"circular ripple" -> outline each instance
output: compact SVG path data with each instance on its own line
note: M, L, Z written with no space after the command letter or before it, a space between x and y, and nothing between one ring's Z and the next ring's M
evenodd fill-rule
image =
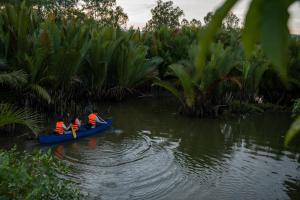
M187 175L183 174L175 158L175 150L178 146L181 140L174 140L161 137L151 137L150 133L143 131L132 137L128 137L116 142L105 140L99 140L96 138L90 138L79 143L66 146L64 150L60 149L60 156L71 164L76 170L72 175L84 190L88 192L91 199L162 199L174 189L187 186L188 180ZM64 148L58 146L57 148Z

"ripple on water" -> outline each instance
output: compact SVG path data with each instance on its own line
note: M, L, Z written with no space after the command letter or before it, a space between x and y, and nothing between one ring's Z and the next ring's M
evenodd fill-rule
M151 137L151 133L147 131L142 131L137 136L124 138L121 142L115 142L107 140L97 141L96 148L91 148L89 139L83 141L80 145L80 149L76 154L73 150L64 152L64 159L76 168L76 172L71 175L77 179L80 184L89 194L92 199L162 199L173 190L177 188L184 187L188 182L187 176L182 171L176 161L174 153L181 140L169 139L162 137Z
M70 144L63 149L64 146L58 146L58 155L74 166L76 172L71 175L89 195L90 199L214 199L230 199L234 198L251 199L266 197L277 197L281 199L286 199L287 195L281 192L286 189L292 193L299 188L298 178L294 179L288 174L295 174L300 171L297 161L290 160L290 152L282 152L278 155L274 149L254 144L248 145L244 143L237 145L233 145L229 148L208 148L204 146L196 146L200 153L196 155L191 155L179 148L181 139L173 139L167 134L153 134L149 131L142 131L137 134L129 136L122 136L120 141L110 138L88 138L78 143ZM284 163L290 163L285 168L281 168Z

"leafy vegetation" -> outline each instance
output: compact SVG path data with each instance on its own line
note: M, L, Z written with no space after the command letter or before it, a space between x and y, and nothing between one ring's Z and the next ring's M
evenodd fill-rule
M24 109L20 108L16 109L14 106L0 101L0 128L9 125L14 124L18 124L23 125L30 129L31 131L37 135L39 130L40 130L39 126L40 118L36 113L31 112L27 109ZM0 84L5 87L17 88L17 87L21 86L27 82L27 74L20 70L21 71L4 72L0 73ZM2 65L5 65L5 62L3 60Z
M75 184L71 181L64 179L61 174L68 174L69 169L63 162L52 156L51 151L47 153L39 152L32 154L25 152L19 152L14 148L7 151L0 150L0 177L1 181L0 188L0 198L3 199L71 199L82 199L82 195Z
M128 17L126 13L124 13L123 8L119 6L116 4L116 0L83 0L83 6L82 4L83 10L80 12L85 12L90 19L94 20L96 19L102 25L108 25L116 27L124 25L127 23Z
M297 0L252 0L243 27L240 27L240 20L230 11L239 0L228 0L215 11L208 13L204 19L204 25L197 19L180 21L184 14L180 8L175 6L172 1L157 1L157 6L151 10L152 18L143 31L123 28L128 19L122 8L117 5L115 0L81 0L54 1L30 0L26 1L8 0L0 3L0 59L0 106L0 127L15 124L25 125L35 133L39 131L39 116L34 112L29 112L28 107L35 109L62 114L73 103L107 100L121 100L127 97L149 92L152 85L163 87L180 102L180 112L186 115L201 117L218 116L225 110L232 112L261 112L275 107L282 108L299 98L300 81L300 40L290 35L287 28L288 8ZM63 179L59 174L67 172L63 164L48 154L40 153L30 155L13 150L6 152L0 150L0 198L13 199L80 199L81 195L73 184ZM286 145L300 132L300 120L298 116L286 136ZM293 112L299 114L299 100L296 100Z
M2 95L13 86L16 90L15 94L10 96L8 102L12 102L18 106L32 107L62 114L66 108L70 111L70 105L90 101L100 101L104 99L121 100L127 97L149 92L151 85L161 86L174 95L181 102L180 111L184 114L203 117L220 115L224 110L235 110L246 105L257 107L271 103L280 106L289 105L295 99L299 98L300 77L299 60L300 43L297 38L289 35L286 27L287 9L293 1L268 2L257 0L253 0L246 18L244 27L240 27L240 20L230 11L238 0L228 0L217 10L206 15L203 26L200 20L180 20L183 16L183 11L171 2L157 1L157 5L152 11L153 16L144 31L120 28L127 19L118 9L115 1L85 0L82 7L78 8L78 1L68 1L43 3L43 1L10 1L3 4L0 11L0 54L6 61L6 67L1 67L0 84L0 91ZM267 38L266 33L270 25L283 27L276 29L272 37ZM277 17L270 13L270 7L279 12ZM239 102L241 106L236 106L235 102ZM250 33L257 30L255 34Z
M286 136L285 139L285 145L288 145L292 140L293 139L297 136L298 133L299 135L300 129L300 117L298 117L293 123L288 131Z
M179 28L180 24L180 19L184 14L183 10L178 7L179 6L175 7L173 5L173 1L167 1L165 2L161 0L158 0L155 8L151 9L152 17L148 22L146 25L145 30L155 30L159 28L163 25L173 29L175 28Z
M236 60L236 55L232 52L230 47L224 48L223 44L220 43L212 45L211 49L211 58L205 67L202 79L195 79L196 68L194 64L198 50L195 46L190 53L189 60L182 61L182 64L174 64L169 67L173 71L173 75L181 87L175 87L167 81L159 80L156 84L161 86L173 93L180 101L183 107L183 111L189 114L199 116L218 115L220 107L222 107L226 100L221 98L215 99L217 92L219 96L225 95L224 91L217 91L218 87L224 82L230 82L236 85L240 88L242 87L239 79L234 75L232 73L236 64L233 60Z
M34 133L37 135L40 128L38 124L40 122L40 118L38 114L30 112L26 109L15 109L12 105L6 104L0 104L0 127L1 127L12 124L19 124L23 125L27 127Z
M298 0L282 0L274 1L252 0L246 17L245 24L242 35L242 39L245 52L248 57L250 57L258 42L261 44L262 48L274 66L276 72L285 85L289 85L287 63L288 65L288 45L289 33L287 25L289 17L288 8ZM205 65L205 60L208 52L209 46L213 39L214 34L216 33L223 20L238 1L239 0L227 0L215 13L211 18L212 19L202 37L200 44L200 50L197 61L198 65L198 78L201 78L203 73L203 69ZM287 145L296 134L299 133L300 122L299 117L292 125L287 135L285 143ZM270 34L270 29L273 32Z

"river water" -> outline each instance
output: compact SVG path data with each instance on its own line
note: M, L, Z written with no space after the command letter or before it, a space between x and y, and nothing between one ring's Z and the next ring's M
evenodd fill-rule
M110 106L103 105L98 109L103 110L105 117L113 116L114 123L113 128L99 135L74 142L53 146L53 153L71 165L73 169L71 176L88 196L88 199L120 200L131 199L196 199L300 199L300 154L296 147L289 149L283 147L283 137L291 122L289 114L281 113L268 113L218 119L194 119L181 116L176 113L176 105L167 100L149 99L140 99ZM34 146L40 148L39 144Z

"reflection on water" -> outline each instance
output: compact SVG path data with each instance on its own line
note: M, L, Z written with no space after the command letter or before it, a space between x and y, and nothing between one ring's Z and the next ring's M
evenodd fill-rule
M53 153L53 154L59 158L63 158L64 154L65 154L64 151L64 146L61 144L59 145L58 146L54 148Z
M88 145L90 149L95 150L97 146L97 138L95 137L91 137L89 140Z
M88 199L296 199L300 197L300 163L299 148L287 149L283 147L283 136L290 123L287 113L255 115L225 119L192 119L183 117L174 113L175 106L168 102L148 100L139 100L132 102L113 105L109 113L103 113L114 118L114 128L101 135L53 147L53 153L70 164L74 169L71 176L88 195ZM104 105L98 109L106 110Z

